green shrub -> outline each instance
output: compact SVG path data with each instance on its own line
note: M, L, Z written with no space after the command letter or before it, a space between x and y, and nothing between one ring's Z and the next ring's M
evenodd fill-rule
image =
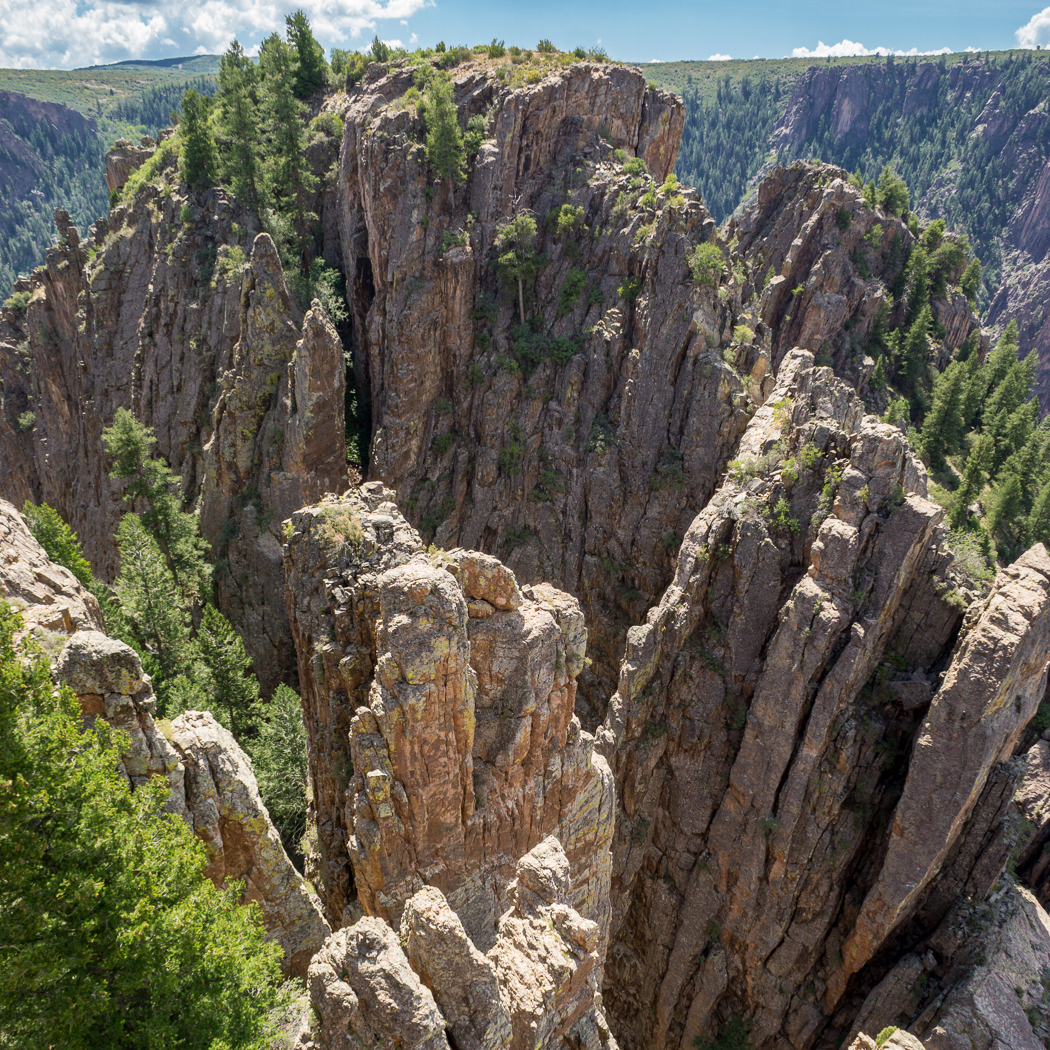
M725 262L722 251L715 243L704 243L695 247L688 257L688 261L693 278L697 283L714 287L718 285L725 270Z
M28 410L19 415L17 421L17 429L21 434L32 430L36 427L36 417L34 411Z
M487 57L491 59L499 58L504 56L506 52L503 40L497 41L494 37L492 41L486 48Z
M453 443L454 437L452 433L448 432L435 437L432 443L432 449L440 456L446 455Z
M45 503L37 505L27 500L21 509L31 533L52 561L68 569L84 587L91 587L93 580L91 566L83 554L77 536L54 508Z
M586 274L582 271L571 267L559 293L559 317L569 313L574 305L578 302L586 286L587 280Z
M623 164L623 171L627 174L633 176L639 176L647 173L647 168L644 160L639 157L628 157Z
M642 283L639 278L632 276L627 276L617 290L617 294L627 302L632 302L637 298L641 291Z
M555 237L567 237L576 231L583 222L584 210L582 206L573 206L569 204L564 204L553 209L547 218L547 225Z
M313 138L329 138L341 141L343 135L344 123L343 118L333 111L327 110L317 115L310 123L308 127L308 134Z
M884 1046L885 1044L898 1030L897 1026L890 1026L882 1029L875 1038L875 1044L877 1048Z
M557 50L549 39L544 38L540 40L537 46L537 51L544 54L554 53Z
M744 324L739 324L733 327L733 337L737 342L750 344L754 341L755 333L751 328Z
M16 292L6 299L4 303L5 308L21 311L26 309L32 297L32 293L29 289L24 291Z

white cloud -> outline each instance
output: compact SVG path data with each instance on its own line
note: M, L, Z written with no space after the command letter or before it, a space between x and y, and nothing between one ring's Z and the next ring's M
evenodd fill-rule
M252 54L261 39L273 32L284 32L284 17L292 5L274 0L211 0L204 4L187 4L173 0L38 0L28 18L24 0L0 0L0 67L35 68L86 66L136 58L169 55L172 50L201 54L223 52L235 35ZM434 0L301 0L317 39L327 46L344 46L348 39L374 34L381 20L406 21L425 6L433 6Z
M946 47L935 50L922 51L914 47L909 50L891 49L881 46L869 49L860 43L844 39L840 42L830 46L819 40L817 47L811 50L804 47L792 49L792 57L799 58L847 57L860 56L886 56L890 55L901 57L937 56L953 53L951 48ZM969 52L979 50L974 48L967 48Z
M716 53L709 56L708 61L728 61L732 60L732 56L726 54Z
M1050 45L1050 6L1032 16L1028 23L1015 31L1015 37L1020 47L1033 49L1040 45L1045 46Z

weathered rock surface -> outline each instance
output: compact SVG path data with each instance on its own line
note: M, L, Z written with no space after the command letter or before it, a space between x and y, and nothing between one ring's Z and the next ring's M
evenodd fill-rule
M0 492L17 503L29 497L53 505L77 532L97 575L112 580L117 568L113 538L123 508L118 485L110 480L100 434L122 406L157 432L157 450L182 477L188 506L200 505L203 533L226 570L217 573L218 602L241 632L265 689L294 674L280 571L280 521L301 504L346 487L344 416L345 370L339 338L315 305L304 320L289 295L279 261L267 234L256 239L257 222L217 189L199 195L155 183L99 220L82 246L69 230L25 287L32 299L23 312L4 310L0 322L0 368L5 394L0 421ZM19 433L16 415L30 405L38 420L31 432Z
M568 906L569 863L557 839L546 838L518 862L509 891L511 907L500 919L497 940L486 956L477 949L442 893L432 886L421 890L408 901L400 921L400 940L383 920L370 915L332 935L309 967L308 986L319 1023L315 1034L324 1050L339 1050L383 1044L439 1050L448 1045L468 1050L540 1050L567 1045L596 1050L615 1047L602 1014L599 985L601 946L598 926Z
M302 974L330 931L316 899L311 895L286 854L260 796L250 761L231 735L207 712L187 711L172 723L172 741L186 770L186 805L191 825L210 851L206 875L219 887L240 879L244 885L244 899L258 902L268 934L284 948L283 970L288 974Z
M121 191L130 177L155 152L156 144L151 138L143 138L139 144L134 144L123 138L117 141L105 157L105 178L107 190L111 194Z
M936 931L907 954L870 993L858 1019L870 1037L889 1026L907 1023L910 1033L900 1031L893 1036L907 1046L927 1050L1039 1050L1050 1035L1050 918L1030 891L1007 878L986 901L959 899Z
M124 770L132 785L137 786L155 775L168 779L172 793L167 808L189 819L185 803L184 769L178 752L155 721L156 701L149 678L144 673L139 655L127 645L96 630L81 630L71 636L58 656L56 670L58 678L78 695L85 720L100 717L128 735L130 745L121 757Z
M428 555L381 485L375 484L295 514L286 554L289 616L298 645L302 693L311 743L311 776L320 847L320 875L327 915L339 923L353 891L365 911L399 923L405 903L426 884L440 888L479 948L492 947L518 859L549 834L564 841L572 872L570 902L604 930L608 915L608 846L614 817L610 773L574 714L575 678L585 662L586 632L578 602L550 586L520 587L510 571L493 558L465 551Z
M101 628L102 620L96 599L83 588L70 571L53 563L32 535L21 513L7 501L0 499L0 597L19 611L28 630L69 634L79 629L91 630Z
M988 775L998 760L1008 757L1042 692L1047 654L1047 557L1039 546L1000 577L990 597L972 613L928 711L902 703L891 685L894 665L937 678L947 659L961 615L935 595L951 590L950 557L943 556L942 510L925 499L925 474L900 433L866 416L854 392L796 349L781 362L776 387L751 423L723 487L692 525L681 548L676 579L642 626L631 628L620 683L598 742L613 766L621 807L614 848L612 937L606 978L612 1024L625 1046L689 1047L696 1036L708 1037L733 1013L752 1017L752 1045L802 1048L852 1022L833 1010L848 982L922 903L926 934L944 917L936 886L954 895L986 892L1007 859L996 838L1017 776ZM940 830L906 848L916 810ZM874 903L884 898L893 920L873 924ZM920 646L913 637L917 610L928 609ZM907 860L920 866L914 877L894 873ZM974 709L958 723L947 713Z

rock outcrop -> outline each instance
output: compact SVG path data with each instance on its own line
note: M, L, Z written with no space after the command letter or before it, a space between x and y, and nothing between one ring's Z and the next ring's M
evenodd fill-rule
M615 1047L601 1012L599 982L601 954L598 926L568 906L569 863L557 840L548 837L517 863L515 880L509 885L511 907L500 919L497 940L486 956L477 949L442 893L434 887L421 889L407 903L400 922L400 937L381 919L370 915L332 935L309 967L308 986L319 1023L314 1033L323 1050L355 1050L380 1044L406 1048L481 1050L545 1050L566 1045L596 1050Z
M0 499L0 597L20 613L27 629L34 632L67 635L78 630L96 630L102 628L102 619L96 599L84 589L70 571L52 562L33 536L20 512L6 500Z
M329 920L338 925L353 892L365 911L399 923L406 902L426 884L440 888L478 946L491 948L519 858L550 834L564 842L572 870L570 902L586 916L607 927L609 845L614 811L609 770L574 714L575 679L585 662L586 630L576 601L549 585L520 588L512 572L492 557L462 550L428 555L382 485L372 484L293 515L285 557L289 616L298 646L302 695L310 738L311 778L320 849L320 884Z
M173 722L156 722L156 699L138 654L126 644L102 633L97 603L69 571L51 562L29 531L24 519L11 505L0 500L0 597L14 605L53 661L57 680L77 694L85 721L101 718L127 735L128 746L121 756L123 770L133 788L156 776L166 778L172 791L165 807L186 819L210 851L206 874L219 888L237 879L244 882L244 899L258 902L268 935L285 949L283 968L287 974L301 974L330 931L317 902L286 855L259 794L249 759L230 734L208 713L186 712Z
M216 574L219 605L239 628L265 689L294 675L280 572L280 521L302 504L346 487L344 407L345 371L340 340L316 304L303 319L289 292L269 235L256 236L258 223L219 190L181 193L158 181L98 221L84 244L67 234L25 285L30 301L22 311L4 310L0 321L0 355L5 395L0 421L1 494L18 503L29 497L53 505L77 532L97 576L111 580L118 569L113 539L122 508L119 486L110 480L100 434L122 406L157 432L157 450L181 476L188 506L200 506L203 533L222 569ZM16 412L24 404L33 408L37 422L31 431L20 431ZM173 157L159 177L174 179Z
M862 967L925 902L919 925L928 933L945 915L936 893L939 879L949 895L988 892L1009 851L993 848L1017 776L989 776L997 761L1008 758L1045 685L1050 560L1039 546L999 577L990 597L975 606L958 641L954 639L961 617L938 507L925 499L925 474L899 432L867 416L852 390L798 349L783 358L774 390L749 427L724 485L693 524L681 548L676 579L642 625L630 629L620 683L598 742L613 767L621 806L614 849L612 934L607 970L610 1018L623 1046L688 1047L735 1013L752 1018L752 1045L806 1047L835 1033L842 994L863 984ZM938 677L952 656L928 707L905 704L892 683L916 673ZM913 842L916 810L939 832ZM908 876L896 870L910 861L919 867Z
M269 937L284 949L283 970L289 974L302 974L330 931L320 912L320 907L287 856L259 794L249 759L228 731L209 713L191 711L178 716L172 724L171 740L184 766L187 818L208 849L209 863L205 873L218 886L242 880L245 900L258 902Z

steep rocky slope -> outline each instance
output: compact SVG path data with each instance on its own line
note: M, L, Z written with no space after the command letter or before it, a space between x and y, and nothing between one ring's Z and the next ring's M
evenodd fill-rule
M157 433L157 450L181 474L188 505L199 505L202 529L219 564L216 580L219 602L242 632L260 678L268 688L292 672L280 566L280 521L302 504L346 485L343 411L344 373L341 342L318 306L303 316L291 297L272 241L219 190L188 200L154 184L98 222L84 245L64 214L57 215L62 242L49 251L46 266L16 287L29 298L25 307L4 309L0 326L4 409L0 423L5 496L18 504L29 497L54 505L77 531L98 575L111 580L117 569L113 538L122 508L119 487L110 480L100 435L119 407L127 408ZM24 410L35 413L30 429L18 423Z
M326 103L346 116L337 183L324 197L325 242L348 276L353 374L372 408L371 481L346 493L343 347L318 305L300 317L270 240L219 190L193 199L163 180L116 210L83 248L70 228L0 326L5 401L0 450L6 492L53 502L80 532L99 572L112 574L119 492L107 478L99 434L120 404L157 429L159 449L179 471L222 568L218 595L268 681L297 674L308 736L314 842L307 860L332 934L308 971L322 1046L455 1045L682 1047L747 1019L754 1048L826 1047L867 1032L871 1017L918 1025L917 1006L964 1004L970 963L957 930L973 923L1015 845L1035 855L1047 831L1028 832L1010 811L1025 765L1012 755L1045 690L1050 628L1050 556L1037 545L982 590L956 562L922 468L901 430L865 413L872 361L865 349L913 236L898 218L867 206L841 170L811 163L774 171L751 208L719 232L698 199L665 180L674 163L682 110L634 71L580 63L517 89L469 68L453 85L462 118L484 111L488 136L457 199L429 180L408 69L373 66L361 86ZM224 835L227 808L241 796L217 780L227 742L201 715L185 715L175 730L187 787L208 813L199 823L226 872L241 873L243 837ZM541 264L520 326L516 287L500 278L494 247L499 227L526 208L538 217ZM932 305L945 334L935 352L943 363L977 326L965 300L950 288ZM693 275L697 245L718 261ZM15 425L27 404L38 415L31 432Z
M1045 307L1050 283L1050 126L1045 105L1050 69L1043 54L1014 52L927 61L842 61L799 69L797 63L754 64L748 75L732 71L733 83L722 83L716 99L706 103L693 86L685 89L688 114L678 173L687 184L707 187L729 212L769 173L769 157L782 164L798 158L819 157L876 180L884 163L893 164L910 185L913 207L926 222L939 217L972 241L986 271L982 304L988 323L999 329L1012 319L1020 324L1022 348L1039 352L1039 394L1043 413L1050 407L1050 315ZM660 83L682 71L656 69L651 74ZM733 195L725 195L722 172L737 183Z
M374 441L370 471L395 490L401 507L441 546L479 547L501 556L523 580L552 582L578 596L587 618L593 664L580 681L598 718L612 689L626 631L671 579L674 552L693 515L711 496L755 405L764 397L775 362L793 344L834 355L836 368L859 384L866 379L863 345L912 236L897 218L867 209L839 171L814 166L775 176L765 185L759 207L726 232L725 241L740 242L732 273L704 285L694 282L685 256L697 244L716 240L714 222L692 193L661 186L672 165L683 113L673 97L646 90L636 72L580 65L529 90L506 91L470 75L455 82L463 115L490 107L489 127L466 192L454 209L441 188L428 188L420 119L396 102L412 81L406 72L391 73L371 83L347 105L340 183L342 247L356 320L353 353L359 389L370 387ZM538 246L545 260L533 288L531 330L521 331L513 290L499 281L492 244L498 227L524 208L547 218ZM976 322L961 295L936 306L948 323L945 351L960 345ZM647 160L654 184L625 172L613 152L618 146ZM855 260L873 223L882 236L865 278ZM466 245L444 249L449 230L465 235ZM553 208L579 209L566 228ZM854 220L845 232L837 218L844 208Z

